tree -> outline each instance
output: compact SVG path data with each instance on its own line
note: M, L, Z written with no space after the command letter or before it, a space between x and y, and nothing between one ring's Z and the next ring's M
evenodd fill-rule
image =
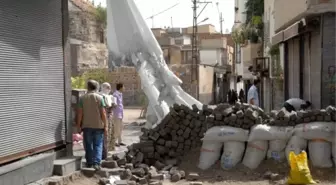
M101 24L101 27L102 25L104 29L105 28L107 24L107 12L106 8L101 6L102 5L98 5L96 8L95 13L96 21Z
M253 17L257 16L258 17L259 17L261 22L262 22L262 20L261 18L264 12L264 0L247 0L246 4L245 2L246 12L245 10L246 16L246 24L249 24L255 21Z

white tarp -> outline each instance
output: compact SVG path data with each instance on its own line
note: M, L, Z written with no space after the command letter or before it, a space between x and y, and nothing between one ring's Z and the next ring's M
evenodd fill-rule
M149 101L149 105L152 109L152 115L147 115L148 118L152 118L148 122L153 125L160 122L169 112L169 106L175 103L179 104L183 104L190 107L194 104L200 109L202 109L202 104L197 100L182 90L181 85L182 81L169 69L164 60L162 51L152 32L141 15L133 0L107 0L107 41L109 53L109 67L113 67L115 65L130 62L135 65L140 77L142 88ZM156 123L150 122L156 119Z

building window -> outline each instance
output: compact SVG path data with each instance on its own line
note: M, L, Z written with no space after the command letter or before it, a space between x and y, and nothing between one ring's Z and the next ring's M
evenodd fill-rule
M105 43L105 37L104 30L101 30L99 33L100 44L101 43Z
M183 62L183 63L188 64L192 62L192 51L181 51Z
M239 44L236 44L236 53L235 51L236 57L236 63L239 64L241 63L241 48Z

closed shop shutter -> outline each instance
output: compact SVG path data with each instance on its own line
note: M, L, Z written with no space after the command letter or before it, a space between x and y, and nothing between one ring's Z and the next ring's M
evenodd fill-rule
M26 154L36 152L36 149L40 150L55 147L55 143L62 143L65 139L64 84L63 54L62 47L62 23L61 0L36 0L32 1L16 0L2 0L0 8L0 98L0 164L23 156Z

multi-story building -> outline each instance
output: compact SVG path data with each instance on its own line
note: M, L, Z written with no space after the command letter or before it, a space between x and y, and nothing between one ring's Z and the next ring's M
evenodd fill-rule
M280 58L284 64L284 86L285 98L297 97L312 101L313 108L322 108L331 105L335 105L335 73L336 69L335 62L335 0L297 0L293 1L287 0L274 0L274 26L275 34L272 38L272 45L279 44L280 52Z
M231 65L233 62L234 57L233 50L233 42L231 36L228 34L220 34L215 31L215 27L212 25L206 24L208 25L200 25L198 29L199 31L197 38L198 38L199 53L199 64L203 64L201 67L192 65L192 53L191 40L192 28L182 28L152 29L153 33L157 39L163 51L167 63L175 73L184 82L183 87L186 91L196 97L198 96L200 101L204 103L209 103L215 101L225 101L224 94L226 95L226 92L222 89L229 89L229 82L225 83L228 80L224 80L225 74L231 72ZM195 81L192 77L196 76L196 72L199 80Z

